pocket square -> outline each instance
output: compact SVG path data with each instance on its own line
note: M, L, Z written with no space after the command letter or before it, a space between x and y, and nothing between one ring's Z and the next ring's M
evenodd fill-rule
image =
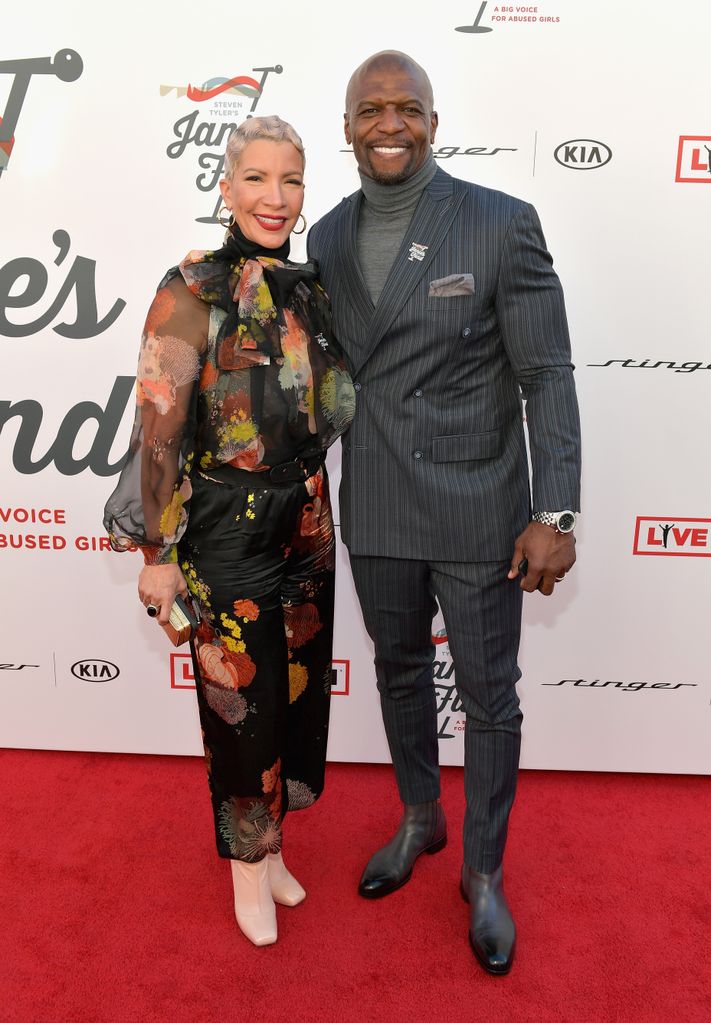
M428 297L433 298L445 298L466 295L471 295L475 293L475 283L473 275L469 273L464 273L460 274L453 274L440 279L431 281L429 287Z

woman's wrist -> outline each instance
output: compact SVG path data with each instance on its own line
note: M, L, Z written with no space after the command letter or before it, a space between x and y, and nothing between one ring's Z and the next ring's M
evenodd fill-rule
M149 545L140 547L143 554L145 565L154 565L177 564L177 545L167 545L165 546Z

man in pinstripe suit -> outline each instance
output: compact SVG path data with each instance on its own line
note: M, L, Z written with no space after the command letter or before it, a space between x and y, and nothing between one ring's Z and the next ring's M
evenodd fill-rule
M514 956L515 928L503 891L501 866L519 759L521 714L515 689L523 591L550 594L575 561L573 530L579 502L579 423L562 292L534 208L518 199L453 178L435 165L431 148L438 122L428 76L411 58L394 50L370 57L351 77L346 98L345 135L358 161L362 187L325 216L309 233L309 254L318 260L333 306L333 329L347 353L357 392L357 415L344 443L340 506L342 531L366 625L375 646L375 665L383 716L404 813L395 837L369 860L358 889L364 897L381 897L408 881L420 853L434 853L446 844L446 825L439 799L438 745L431 628L437 600L443 612L461 700L466 712L464 861L460 889L470 904L470 940L479 963L491 973L507 973ZM521 398L526 399L532 473L531 497Z

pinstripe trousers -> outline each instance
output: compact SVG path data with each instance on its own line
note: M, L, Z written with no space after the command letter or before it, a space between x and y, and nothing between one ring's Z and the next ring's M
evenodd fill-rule
M507 834L509 813L515 797L522 718L515 686L521 674L517 664L523 594L517 582L506 579L510 561L463 563L350 555L352 571L367 630L375 645L375 668L383 718L400 796L405 804L433 801L440 795L436 696L433 677L434 647L431 629L438 601L441 608L454 664L457 693L466 712L464 777L466 801L464 832L464 860L472 869L489 874L501 863Z

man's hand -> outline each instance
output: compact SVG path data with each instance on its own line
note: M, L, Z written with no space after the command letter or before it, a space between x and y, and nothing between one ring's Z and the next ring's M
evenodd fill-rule
M572 533L562 534L550 526L536 522L531 522L517 539L508 578L513 580L520 574L519 565L525 559L529 565L520 582L521 589L533 593L537 588L543 595L552 595L556 581L560 582L575 563L575 539Z
M150 565L144 566L140 573L138 583L138 590L140 601L147 607L150 603L159 608L158 622L162 625L168 622L170 613L176 594L187 596L188 590L183 574L176 563L161 565Z

